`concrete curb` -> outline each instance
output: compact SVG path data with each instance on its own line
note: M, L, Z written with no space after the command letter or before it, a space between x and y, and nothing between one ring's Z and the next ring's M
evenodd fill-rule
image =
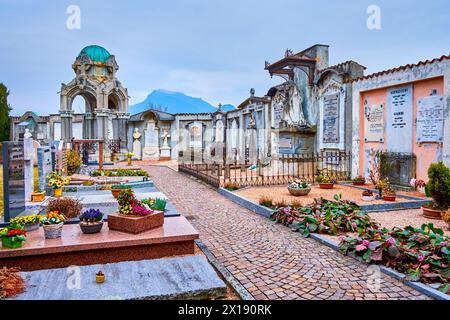
M378 266L383 273L399 281L432 298L440 300L450 300L450 296L439 291L423 283L406 280L406 275L384 266ZM269 209L237 195L223 188L219 188L218 192L234 202L257 214L267 218L275 211L270 209ZM313 233L309 236L322 244L327 246L340 253L338 244L331 240L319 234ZM367 263L359 257L349 254L348 256L365 263Z
M208 260L213 266L230 285L236 293L240 296L242 300L255 300L254 298L230 272L221 264L204 244L199 240L195 240L196 245L200 248L207 258Z

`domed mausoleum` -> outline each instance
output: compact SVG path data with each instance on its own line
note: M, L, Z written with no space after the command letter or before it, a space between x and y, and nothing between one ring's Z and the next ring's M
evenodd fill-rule
M117 78L116 73L119 68L114 55L110 54L105 48L97 45L90 45L83 48L76 58L72 66L75 73L75 78L67 84L62 83L60 98L61 134L61 138L67 142L71 140L73 136L72 126L73 110L72 106L74 99L78 96L82 96L85 101L85 112L83 115L83 139L102 139L108 141L121 139L121 144L124 148L127 144L126 128L129 117L128 110L128 93Z

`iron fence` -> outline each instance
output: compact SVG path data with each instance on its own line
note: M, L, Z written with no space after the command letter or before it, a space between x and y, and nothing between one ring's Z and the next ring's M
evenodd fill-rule
M314 183L317 175L320 174L336 180L346 180L350 179L351 169L351 154L337 151L338 152L326 152L305 154L283 155L276 156L263 159L258 159L253 163L246 161L244 163L234 162L210 163L212 164L189 162L183 162L179 163L179 171L192 175L206 182L215 187L226 187L232 185L236 187L254 186L275 185L285 184L289 181L295 178L301 178L309 182Z

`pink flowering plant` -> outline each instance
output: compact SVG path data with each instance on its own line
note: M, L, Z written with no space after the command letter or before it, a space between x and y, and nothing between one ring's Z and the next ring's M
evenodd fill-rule
M443 230L435 227L432 223L424 224L419 228L415 228L408 226L403 229L396 227L392 229L373 229L356 237L348 236L341 239L340 247L340 251L344 253L351 253L361 257L367 262L382 264L403 273L407 274L409 279L415 281L419 280L425 283L441 283L440 290L445 293L449 291L450 272L449 268L450 254L450 239L444 235Z
M310 188L310 184L308 184L305 180L297 178L293 180L288 182L288 188L295 189L305 189Z

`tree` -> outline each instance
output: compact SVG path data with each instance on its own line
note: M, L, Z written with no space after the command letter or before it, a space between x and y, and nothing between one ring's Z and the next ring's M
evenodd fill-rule
M6 141L10 140L10 121L9 114L11 110L10 106L8 105L7 98L9 94L9 92L6 86L2 83L0 83L0 141Z

